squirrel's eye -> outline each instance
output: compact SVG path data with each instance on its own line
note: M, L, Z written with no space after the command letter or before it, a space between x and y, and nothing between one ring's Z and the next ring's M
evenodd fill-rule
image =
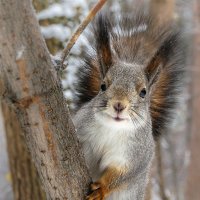
M142 98L144 98L146 95L146 89L144 87L140 92L139 96Z
M104 83L102 84L101 85L101 89L102 91L106 91L107 88L105 83Z

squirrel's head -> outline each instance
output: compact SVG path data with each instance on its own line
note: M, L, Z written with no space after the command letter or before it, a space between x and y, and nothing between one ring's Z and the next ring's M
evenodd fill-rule
M96 26L94 26L94 31L96 38L96 50L97 58L96 62L90 63L90 65L96 66L97 72L100 76L99 81L95 83L99 86L99 92L93 101L97 103L94 107L98 116L103 116L105 120L110 120L122 125L122 122L127 122L125 124L129 123L135 126L140 126L144 123L147 124L147 122L150 118L150 95L153 83L155 83L163 63L165 59L160 59L160 55L150 57L149 54L154 55L156 51L153 46L158 45L150 40L144 37L143 33L133 33L120 30L118 34L109 22L109 20L100 15L97 20ZM122 37L120 34L121 31Z
M158 27L156 22L149 18L144 16L139 13L138 17L129 18L125 17L116 22L110 17L99 15L94 22L93 27L93 33L94 37L95 46L93 46L94 54L86 53L85 61L79 73L79 86L78 90L79 104L82 105L92 100L94 102L93 107L97 118L107 120L107 124L111 122L127 126L127 123L140 127L142 123L151 124L150 119L152 122L154 135L158 135L166 126L171 117L172 110L175 107L182 75L184 70L182 66L184 60L183 57L184 55L182 46L184 46L180 36L180 31L176 31L173 25L169 24Z
M93 100L95 104L94 109L97 117L105 120L107 124L111 123L115 123L123 127L128 125L141 126L147 119L149 111L149 98L148 81L142 66L139 65L120 62L116 62L109 68L105 75L102 79L99 93Z

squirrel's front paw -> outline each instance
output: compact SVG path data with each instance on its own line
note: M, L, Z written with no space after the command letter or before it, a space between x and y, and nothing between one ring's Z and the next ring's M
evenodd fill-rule
M105 191L106 191L102 184L97 182L94 183L93 182L90 186L91 191L91 195L90 193L86 198L86 200L104 200L105 198Z

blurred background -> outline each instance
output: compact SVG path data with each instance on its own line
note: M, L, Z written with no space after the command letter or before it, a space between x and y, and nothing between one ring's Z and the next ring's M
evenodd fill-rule
M134 11L140 3L149 12L157 17L158 23L162 23L167 20L174 20L179 26L183 27L183 31L185 35L185 41L187 44L187 55L186 63L187 75L185 79L185 85L183 94L180 98L180 102L177 109L175 119L169 130L157 143L156 155L153 165L149 184L147 191L146 199L151 200L200 200L200 98L200 0L108 0L106 5L111 11L116 13L121 10L125 11ZM0 110L0 144L1 148L0 153L0 200L8 200L17 199L21 200L20 195L26 186L21 180L24 178L22 174L34 181L29 192L36 191L37 195L31 198L27 196L26 200L33 199L45 199L37 184L37 174L34 169L24 146L22 134L13 139L12 126L17 133L21 131L19 125L15 123L15 115L9 111L6 107L2 106ZM72 34L91 8L97 1L93 0L33 0L33 4L41 27L41 31L46 41L49 51L53 56L58 57ZM82 35L81 37L71 52L67 61L68 65L67 70L63 72L62 77L63 87L66 98L66 100L73 110L73 85L76 81L75 74L78 68L82 55L82 51L87 44ZM16 150L21 157L21 159L12 155ZM25 168L28 164L29 169ZM1 116L4 112L4 118Z

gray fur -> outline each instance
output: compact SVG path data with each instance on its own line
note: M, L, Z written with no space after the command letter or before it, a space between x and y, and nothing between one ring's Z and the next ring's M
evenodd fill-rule
M130 64L119 63L110 68L106 76L110 78L111 84L105 92L99 92L99 94L81 108L79 110L74 118L75 127L77 128L77 133L82 144L87 164L92 177L94 181L98 180L101 174L106 168L115 163L115 159L111 157L111 161L103 160L108 155L116 148L121 149L122 147L123 155L125 159L124 163L128 169L125 176L121 177L113 183L116 187L124 184L127 186L120 191L114 192L105 200L139 200L143 199L149 170L154 152L154 142L152 134L151 120L149 112L149 98L148 93L145 99L141 99L136 90L136 86L138 83L143 84L142 88L146 86L146 79L142 67L138 65L133 66ZM130 115L133 122L131 122L133 126L124 130L113 126L111 131L107 125L105 127L100 121L99 123L97 115L103 115L103 113L109 106L109 101L113 100L113 98L121 99L122 98L128 99L128 107L133 106L137 116L131 116L132 111L130 107L127 111ZM102 108L100 106L103 100L108 101L107 106ZM119 138L115 141L114 134L122 135L123 141ZM107 134L99 136L100 129ZM100 138L106 136L106 141ZM107 119L103 123L107 124ZM112 141L112 146L108 143ZM120 123L124 122L115 122Z
M184 69L182 64L184 59L183 46L179 31L175 30L174 26L170 24L157 27L156 22L140 11L133 16L132 15L118 18L114 18L109 15L107 16L99 15L93 23L93 35L94 41L91 45L94 50L93 55L85 51L85 60L84 64L79 71L79 80L77 90L78 101L77 106L78 110L74 118L74 123L77 129L78 136L82 145L88 167L91 175L94 182L98 180L106 169L113 166L122 169L126 169L124 174L119 177L116 177L108 187L118 189L113 191L105 200L140 200L144 199L145 190L152 159L154 154L155 138L161 134L167 127L171 120L178 96ZM119 114L115 107L117 104L122 109ZM145 87L146 95L141 95L141 92Z

